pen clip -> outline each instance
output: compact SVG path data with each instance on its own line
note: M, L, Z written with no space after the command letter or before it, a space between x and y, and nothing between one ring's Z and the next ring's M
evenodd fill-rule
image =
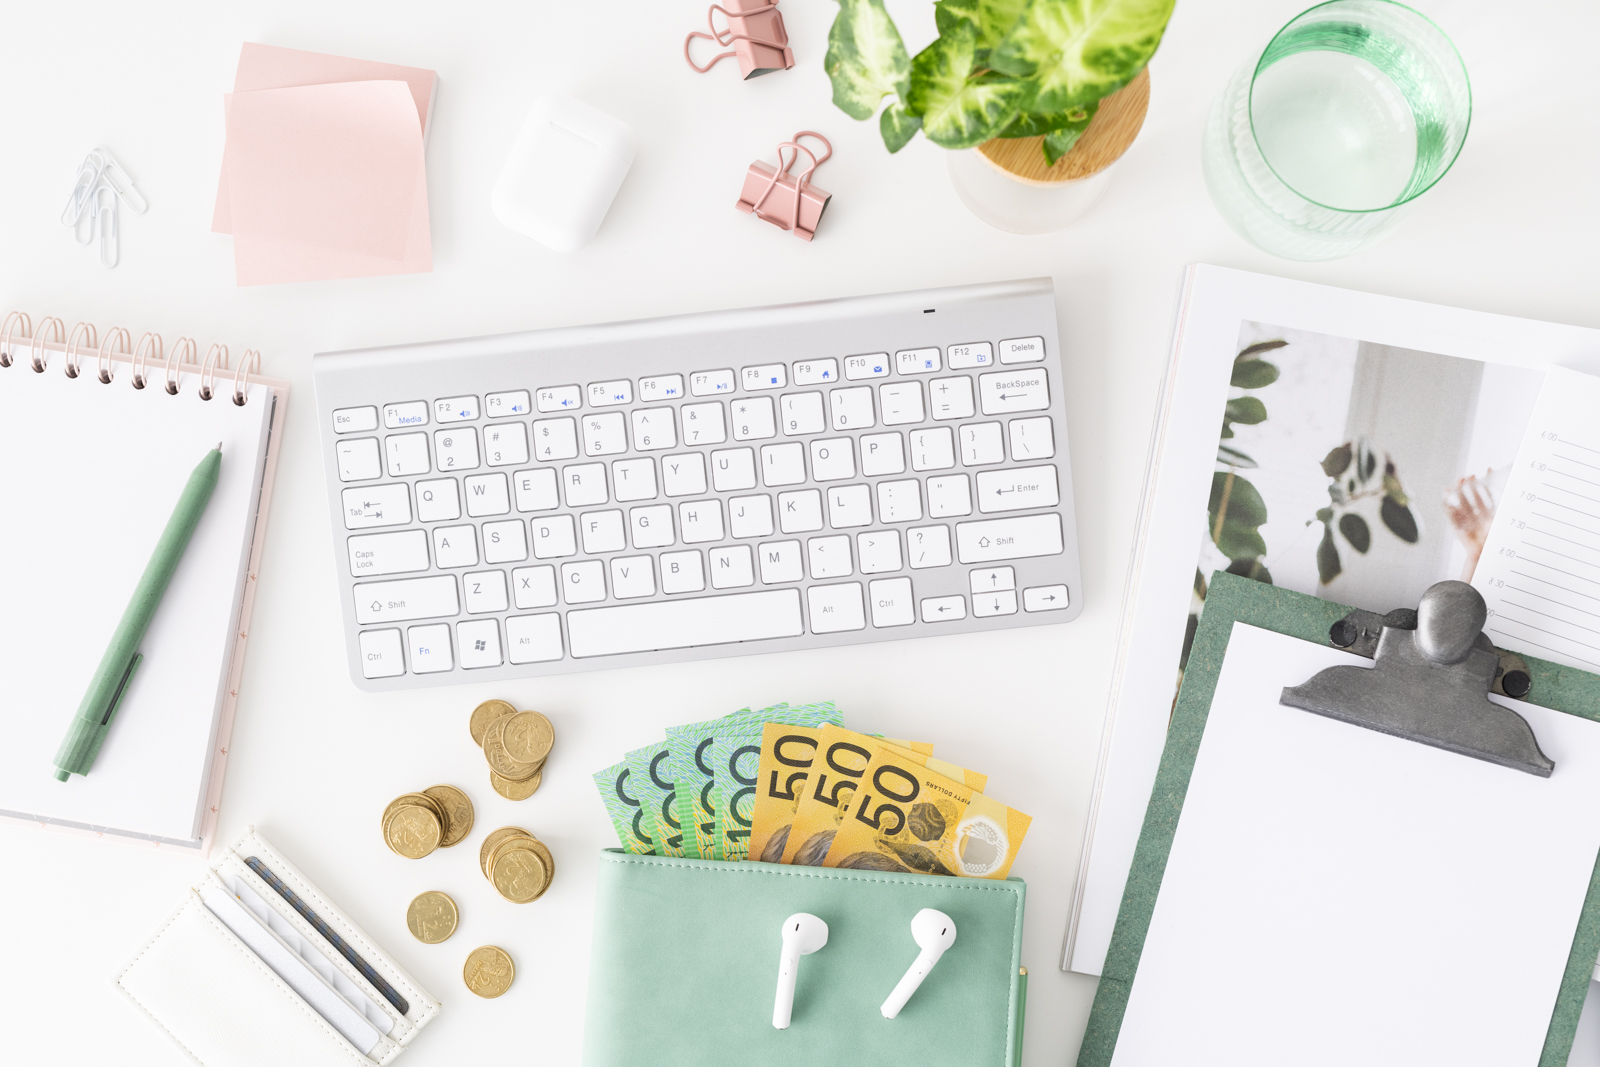
M116 690L108 706L100 724L102 728L107 727L119 706L134 673L142 661L142 653L135 653Z

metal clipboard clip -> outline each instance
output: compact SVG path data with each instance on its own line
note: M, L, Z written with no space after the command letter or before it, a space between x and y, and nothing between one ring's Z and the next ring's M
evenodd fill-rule
M736 207L808 241L813 239L817 225L831 198L831 194L812 184L809 177L832 156L831 144L820 134L813 131L800 131L792 141L779 143L777 167L758 159L749 166ZM825 150L820 158L798 141L805 137L815 138ZM803 153L810 163L796 175L790 173Z
M725 58L738 57L742 78L746 80L779 70L791 69L795 64L782 16L777 7L777 0L724 0L729 5L712 4L707 13L709 33L695 31L688 34L684 43L684 55L691 68L700 73L707 72ZM729 50L715 55L704 67L694 62L691 52L692 42L697 39L711 40L724 47L732 45ZM729 20L727 29L718 29L714 15L719 11Z
M1372 669L1343 664L1322 670L1302 685L1284 688L1279 703L1545 778L1553 773L1554 763L1541 751L1531 727L1521 715L1487 699L1493 686L1512 696L1525 696L1530 685L1526 671L1506 670L1500 654L1482 631L1488 612L1482 596L1467 583L1446 580L1427 589L1414 612L1402 609L1383 616L1355 610L1330 628L1330 643L1375 658Z

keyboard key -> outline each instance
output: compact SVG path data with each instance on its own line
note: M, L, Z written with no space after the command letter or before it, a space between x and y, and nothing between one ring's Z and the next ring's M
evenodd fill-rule
M377 438L363 438L352 440L341 440L335 445L340 481L352 481L372 479L383 476Z
M872 525L871 490L866 484L831 488L827 492L827 500L830 526L837 529Z
M514 664L559 660L562 656L562 647L559 615L552 613L539 615L510 617L505 620L509 661Z
M970 514L972 509L968 474L947 475L927 479L928 514L930 518L962 517Z
M773 531L772 497L763 494L729 499L729 523L731 536L738 538L769 536Z
M850 538L847 534L810 538L807 547L811 577L815 580L827 580L850 576L853 572L851 563Z
M336 409L332 412L334 431L339 434L370 431L377 429L377 410L375 406L364 406Z
M426 534L421 529L377 534L355 535L346 540L351 575L357 577L383 575L428 570L429 562Z
M559 411L575 410L581 406L581 393L577 384L557 387L547 387L539 390L536 397L538 410L545 413Z
M615 557L610 562L613 598L620 600L653 596L656 591L652 558L647 555L624 557Z
M561 587L564 600L568 605L603 601L606 597L604 572L606 567L600 560L585 560L561 564Z
M807 596L811 631L818 634L860 630L865 628L861 582L851 582L827 586L812 586L807 589Z
M881 628L908 625L915 623L915 605L913 597L911 579L904 577L874 580L868 585L868 600L871 606L873 626Z
M556 472L549 467L516 472L512 477L517 509L521 511L534 511L553 510L559 506Z
M812 532L823 529L821 492L815 488L779 494L778 503L781 530L785 533Z
M503 663L498 625L494 619L484 619L457 623L457 640L460 653L460 666L465 669L475 669L499 666Z
M793 364L793 380L795 385L807 385L830 384L838 380L839 373L837 360L831 358L819 360L800 361Z
M491 570L464 574L462 580L465 609L470 615L504 611L509 606L504 571Z
M671 407L652 409L636 410L631 413L635 450L640 452L669 449L677 446L676 430Z
M788 588L677 601L655 602L568 611L567 622L572 655L578 658L800 636L803 632L798 589Z
M477 396L459 396L435 400L433 406L435 421L441 424L475 420L480 416Z
M671 505L663 504L630 509L629 520L632 543L635 549L666 547L674 544L674 536Z
M731 369L695 372L690 379L691 395L698 396L717 395L734 392L735 376Z
M605 475L605 464L601 463L568 465L562 469L561 478L567 507L572 508L608 503Z
M702 555L697 551L662 553L659 558L662 591L667 594L674 594L703 591L705 587Z
M383 409L385 428L392 429L425 425L428 421L428 404L423 401L386 404Z
M399 628L362 632L359 636L359 642L363 676L368 679L399 676L405 673L401 634Z
M430 471L427 437L426 433L418 433L388 436L385 441L388 471L391 477L425 474Z
M980 512L993 513L1054 506L1060 503L1056 469L1052 464L1032 467L982 471L977 474L978 504Z
M901 383L887 383L879 386L879 398L883 424L888 426L922 422L925 418L921 386L915 382Z
M938 347L898 351L896 355L896 364L898 372L902 374L915 374L936 372L942 369L941 353Z
M467 512L470 517L478 517L508 514L511 509L508 482L504 472L464 478Z
M1058 554L1063 550L1061 518L1053 513L1039 515L958 523L956 529L959 558L963 565Z
M823 398L820 392L788 394L781 398L782 421L784 435L814 434L824 432L827 426L823 411Z
M486 394L485 399L485 409L489 418L498 418L524 416L531 412L531 398L527 389Z
M488 466L503 466L525 463L529 460L528 442L526 429L520 422L484 427L484 447Z
M686 544L713 542L723 540L724 534L720 500L711 499L679 503L679 526L682 541Z
M875 477L899 474L905 471L905 461L903 439L899 432L864 435L860 438L861 458L862 476Z
M716 491L721 492L744 490L754 488L756 484L755 459L754 450L750 448L736 448L713 451L711 455L713 484Z
M900 570L903 565L898 532L889 530L857 534L857 553L859 568L862 574L885 573Z
M582 424L584 455L591 456L617 454L627 451L626 422L624 415L619 411L583 417Z
M359 529L408 524L413 520L408 489L404 482L345 489L341 495L341 505L345 528Z
M1043 410L1049 406L1045 370L1040 369L997 372L978 376L983 414L994 415L1023 411Z
M896 481L881 482L876 486L880 521L886 524L897 522L912 521L922 518L922 512L919 482L913 479Z
M966 618L966 599L960 595L925 598L921 603L921 614L924 622L937 622L956 621Z
M1009 427L1010 446L1013 460L1022 461L1052 458L1054 454L1053 421L1048 416L1011 420Z
M611 467L614 498L620 502L627 502L653 499L658 495L654 461L648 458L633 459L612 461Z
M481 463L476 432L470 425L448 430L434 430L434 441L437 466L440 471L476 469Z
M527 531L525 523L520 518L505 521L486 523L482 526L482 532L485 563L523 562L528 556Z
M784 388L787 384L787 369L783 363L744 367L741 374L741 381L744 388L751 391Z
M971 378L964 376L934 379L929 382L932 417L936 420L945 420L971 418L974 412Z
M689 446L719 444L726 440L726 428L722 404L717 402L684 405L679 410L682 423L684 444Z
M593 555L627 550L623 512L619 510L582 513L579 521L585 553Z
M711 583L713 589L748 587L755 583L751 551L749 545L736 545L712 549L708 553Z
M559 515L530 521L530 528L532 539L533 554L536 559L550 559L571 556L577 553L574 523L571 515Z
M577 423L573 417L535 420L532 424L534 447L538 459L542 461L552 461L576 458L578 454Z
M769 487L800 484L806 481L804 457L804 446L799 443L763 446L761 450L763 484Z
M353 600L357 622L362 625L458 615L460 609L455 578L449 575L436 575L427 577L358 584L353 587Z
M476 539L476 529L473 525L465 524L456 526L434 527L433 534L435 566L441 569L476 565L479 561Z
M775 584L800 580L804 577L803 570L801 544L797 539L784 541L762 543L757 550L760 560L761 580L763 584Z
M706 492L706 477L704 456L700 453L688 453L664 457L662 461L662 476L665 496L676 497L702 494Z
M909 438L912 470L921 471L951 468L955 466L954 436L950 427L945 426L910 431Z
M813 480L821 482L855 478L855 468L852 439L848 438L812 440L809 444Z
M604 407L632 403L632 385L628 379L590 383L587 389L588 404L592 407Z
M962 464L969 466L1004 462L1005 456L1001 427L997 422L963 425L958 433Z
M871 386L859 386L832 390L829 395L832 426L835 431L866 429L875 425Z
M889 375L889 357L887 352L866 355L850 356L845 358L845 375L847 380L858 380L885 377Z
M681 399L684 395L683 376L679 373L639 379L639 399L644 402Z
M1042 337L1029 337L1000 341L1000 363L1007 364L1027 363L1042 361L1045 355L1044 343Z
M1025 588L1023 592L1023 606L1025 611L1032 612L1063 610L1070 606L1070 600L1067 585L1050 585Z
M461 516L461 508L457 482L454 477L416 482L418 520L422 522L433 522L455 520Z
M972 603L973 616L981 618L1015 614L1017 610L1017 599L1015 591L1008 591L972 595Z
M416 674L435 673L449 671L454 667L450 639L450 627L447 623L413 627L406 630L411 671Z
M1014 568L1008 567L974 569L969 576L970 589L975 594L1016 589Z
M733 439L740 441L770 438L776 436L774 411L771 397L757 397L735 401L731 406L731 422Z
M948 369L972 369L976 368L987 369L993 365L993 355L992 346L987 342L948 346L946 352Z
M543 565L514 569L511 573L514 603L517 609L526 609L553 606L557 604L556 573L554 566Z
M951 561L950 551L949 530L945 525L908 529L907 534L909 565L914 569L948 566Z

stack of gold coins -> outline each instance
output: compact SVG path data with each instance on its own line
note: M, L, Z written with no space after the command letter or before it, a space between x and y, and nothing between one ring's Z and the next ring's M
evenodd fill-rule
M480 849L480 865L485 876L503 898L516 903L526 903L538 899L549 886L554 874L553 858L548 847L523 828L504 827L489 834Z
M538 711L519 711L505 701L489 700L477 706L471 715L469 729L474 742L481 746L490 769L490 784L498 794L512 800L523 800L533 795L541 785L543 767L554 741L553 725Z
M474 809L469 799L461 790L449 785L434 785L421 792L404 794L392 801L385 810L381 819L382 835L387 846L398 855L411 859L420 859L440 847L450 847L465 839L474 824Z

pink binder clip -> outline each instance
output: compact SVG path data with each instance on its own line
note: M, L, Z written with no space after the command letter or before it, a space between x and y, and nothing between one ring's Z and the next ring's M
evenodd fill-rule
M777 0L725 0L727 7L715 3L709 8L707 16L710 33L692 31L685 39L684 54L689 65L699 73L707 72L723 59L733 56L738 58L743 79L748 79L778 70L792 68L795 64L781 13L777 9ZM715 56L704 67L696 64L690 51L693 39L707 39L732 48ZM716 27L714 15L720 11L728 20L728 28L721 30Z
M810 177L819 166L831 157L831 144L820 134L813 131L800 131L792 141L781 143L778 147L779 160L776 167L759 160L750 164L736 208L786 230L807 241L813 240L816 227L832 195L810 183ZM811 137L822 143L824 151L820 158L798 142L802 137ZM810 163L796 175L790 173L803 153Z

